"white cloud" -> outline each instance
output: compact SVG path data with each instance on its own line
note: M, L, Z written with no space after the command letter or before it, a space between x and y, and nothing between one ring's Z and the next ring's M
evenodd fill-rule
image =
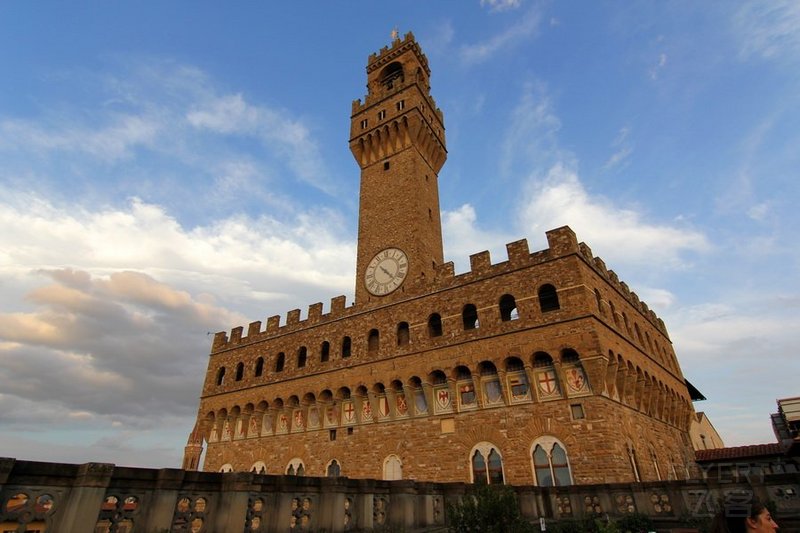
M651 80L657 80L659 76L662 69L666 66L667 62L667 53L660 53L656 62L648 71L648 74Z
M633 148L632 144L629 140L630 133L630 129L628 126L621 128L617 136L612 143L612 147L615 151L606 162L603 167L604 170L608 170L617 167L624 166L630 156L633 152Z
M321 293L331 297L352 291L354 243L337 237L342 225L341 216L333 212L304 212L287 221L270 218L229 217L207 226L185 229L161 207L134 199L123 209L106 208L96 211L57 206L39 197L6 192L0 205L0 248L5 251L0 267L0 372L0 408L4 413L4 424L22 440L36 428L28 422L32 413L42 413L36 423L48 421L48 431L70 431L75 439L100 427L137 427L143 430L158 429L165 419L192 422L211 340L205 335L317 302ZM95 460L108 455L87 444L86 450L97 453ZM21 285L27 296L23 301L16 294ZM26 413L15 414L17 405L26 405ZM136 460L141 464L154 464L141 456ZM77 421L88 424L81 428L70 426ZM132 446L129 453L141 453Z
M769 2L751 0L741 5L737 11L732 15L732 26L734 32L740 40L740 55L745 58L756 56L771 59L784 58L788 57L796 59L800 53L800 4L795 0L773 0Z
M38 152L42 154L53 152L81 152L103 161L113 161L130 158L137 147L152 147L163 128L163 124L156 117L119 114L112 114L94 119L97 123L87 126L75 125L72 119L67 121L55 120L45 126L33 121L23 120L5 120L0 122L0 149L7 150L12 149Z
M490 11L494 12L498 12L516 9L521 6L521 0L480 0L480 5L483 7L488 7Z
M535 8L528 11L520 17L518 21L501 32L481 42L462 46L460 53L461 60L468 66L486 61L497 53L536 35L539 29L541 18L541 12Z
M596 254L615 264L621 262L650 266L657 269L676 268L686 265L681 255L686 252L705 252L711 248L705 236L696 230L647 223L639 212L614 205L611 201L600 197L591 197L584 188L575 172L563 165L557 164L550 169L545 179L532 181L526 194L521 214L522 223L530 233L537 234L551 228L568 225L576 232L579 238L590 244Z
M502 234L486 231L480 228L477 223L477 217L474 207L469 204L465 204L452 211L446 211L442 213L442 229L447 255L446 259L455 263L457 272L467 271L469 267L469 255L486 250L490 251L493 262L506 260L505 244L513 239Z

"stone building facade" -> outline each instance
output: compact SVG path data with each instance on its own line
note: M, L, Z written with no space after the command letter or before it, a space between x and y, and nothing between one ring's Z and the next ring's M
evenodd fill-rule
M183 468L197 470L205 447L204 470L438 482L483 482L546 486L683 479L696 476L689 426L695 411L664 324L567 226L547 231L548 248L531 253L525 240L506 244L508 259L493 263L487 251L470 256L470 271L455 275L453 263L444 261L437 182L446 154L443 116L430 94L428 61L410 32L368 58L367 97L353 102L349 147L361 169L361 179L355 302L347 307L344 296L333 297L326 313L321 302L310 305L303 320L299 308L289 311L283 324L277 316L215 335L195 426L187 444Z

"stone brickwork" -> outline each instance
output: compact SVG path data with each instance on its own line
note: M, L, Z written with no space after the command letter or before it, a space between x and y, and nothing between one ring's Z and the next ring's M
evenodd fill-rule
M244 533L380 531L443 531L448 524L447 508L470 490L467 484L361 480L267 475L239 472L225 474L168 469L125 468L110 464L88 463L83 465L44 463L0 458L0 527L2 531L54 533L65 532L240 532ZM800 524L800 481L796 473L706 480L591 485L543 488L528 485L515 487L522 515L535 524L541 517L550 525L559 521L599 517L605 520L635 513L651 516L658 531L697 531L685 527L707 521L721 503L747 502L754 497L773 502L781 531L797 531Z
M694 410L664 323L566 226L547 232L548 248L531 253L525 239L507 245L507 259L493 263L488 251L472 255L468 272L456 274L451 262L443 262L436 176L446 157L443 116L430 95L428 61L410 34L368 59L368 97L353 103L350 146L362 172L355 304L347 306L344 295L333 298L326 312L321 302L288 312L284 322L277 316L215 335L195 426L186 448L183 468L196 469L205 448L204 470L345 475L353 478L472 483L477 479L521 485L582 484L679 479L697 476L688 431ZM397 286L377 295L367 284L379 250L400 249L407 260L392 273L395 263L378 263Z

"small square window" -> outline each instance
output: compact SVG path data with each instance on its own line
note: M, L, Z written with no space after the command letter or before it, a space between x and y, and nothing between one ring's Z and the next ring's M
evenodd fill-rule
M386 161L384 164L383 169L386 170L384 171L389 170L390 166L390 162Z
M381 110L378 114L378 120L382 120L385 119L386 115L386 111L385 110Z
M397 111L402 111L404 108L404 100L401 100L396 103L396 107Z
M585 418L585 414L583 408L581 404L572 404L570 405L572 420L580 420Z
M332 429L330 430L329 431L329 440L331 441L335 441L336 439L336 429Z
M368 119L363 119L361 122L361 127L362 129L366 129L368 125Z
M352 435L354 431L354 428L352 427L348 427L347 429L347 433L348 435Z

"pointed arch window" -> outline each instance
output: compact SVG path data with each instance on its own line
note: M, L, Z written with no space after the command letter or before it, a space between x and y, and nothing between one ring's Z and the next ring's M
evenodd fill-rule
M334 458L327 467L326 472L327 477L339 477L341 474L341 468L339 463Z
M216 381L216 385L219 386L223 385L224 381L224 378L226 370L224 366L220 367L217 373Z
M385 458L383 464L383 480L398 480L402 479L402 463L400 459L397 455L392 454Z
M235 376L235 381L241 381L243 377L244 367L243 363L239 362L236 367Z
M476 484L504 484L504 479L502 457L496 446L487 442L481 442L473 448L470 458L472 478L472 482Z
M275 365L275 372L279 372L283 371L285 364L285 354L282 352L280 352L277 357Z
M534 472L534 481L536 485L544 487L551 486L565 486L573 483L566 449L561 442L553 437L546 436L538 439L532 444L532 456Z
M304 465L301 459L297 458L293 458L288 464L286 470L286 475L292 475L300 477L304 476Z
M264 359L263 357L259 357L256 361L254 372L254 377L258 377L262 376L263 372L264 363Z
M298 357L297 364L298 368L301 368L306 366L307 358L307 349L305 346L301 346L298 351Z
M539 288L538 294L540 306L542 313L557 310L560 308L557 292L554 286L550 284L546 284Z

